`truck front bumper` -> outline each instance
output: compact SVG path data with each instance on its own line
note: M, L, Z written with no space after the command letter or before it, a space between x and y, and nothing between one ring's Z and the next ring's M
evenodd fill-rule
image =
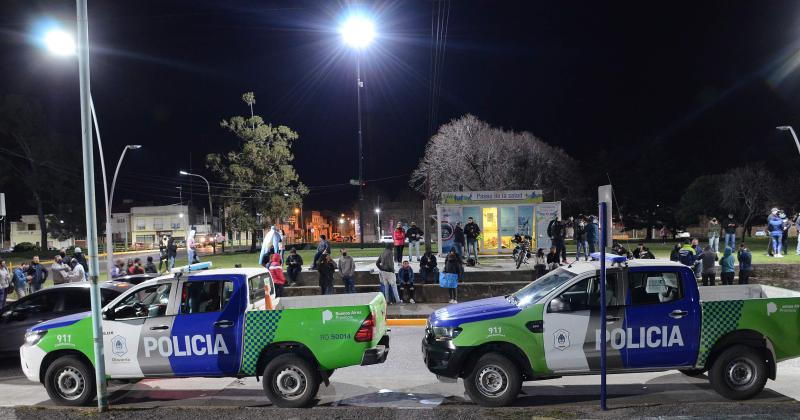
M26 377L31 381L40 382L40 370L41 364L46 354L42 349L37 346L24 345L20 347L20 361L22 370Z
M366 350L363 355L361 365L368 365L384 363L388 356L389 350L389 335L384 335L375 347Z
M458 378L471 348L458 347L453 344L451 340L437 341L429 334L422 339L421 347L424 360L427 368L436 375L448 378Z

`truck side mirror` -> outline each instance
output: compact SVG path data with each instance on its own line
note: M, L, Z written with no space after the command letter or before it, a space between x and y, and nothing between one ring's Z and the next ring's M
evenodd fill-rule
M106 320L113 320L114 318L114 311L111 309L113 308L109 308L102 312L102 318Z
M550 301L549 308L549 312L553 313L564 312L571 312L572 310L570 303L560 298L555 298Z

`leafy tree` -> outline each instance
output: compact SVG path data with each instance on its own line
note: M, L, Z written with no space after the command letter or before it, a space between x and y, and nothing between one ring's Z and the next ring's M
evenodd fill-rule
M208 154L206 161L207 166L225 185L221 192L225 202L226 212L225 223L226 230L253 230L252 252L256 249L256 235L258 231L291 215L294 208L300 205L303 196L308 195L308 189L300 180L291 161L295 160L290 148L299 136L287 126L266 124L261 116L253 114L252 107L255 102L255 95L251 92L243 94L242 99L251 109L251 117L235 116L221 122L221 126L237 137L239 141L239 149L225 154Z
M494 127L472 115L467 114L442 126L429 142L422 160L411 176L410 184L433 200L437 199L442 192L451 191L505 190L518 189L542 189L546 197L564 201L566 209L584 198L578 162L561 149L551 146L528 132L516 132Z
M705 175L697 178L692 182L681 197L678 210L676 215L679 222L683 224L690 224L697 223L700 215L720 217L725 211L721 205L722 199L721 188L725 177L718 175Z

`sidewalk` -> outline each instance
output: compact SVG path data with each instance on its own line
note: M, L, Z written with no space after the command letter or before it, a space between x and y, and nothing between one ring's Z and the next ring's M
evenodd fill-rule
M449 305L445 303L418 303L416 304L403 304L405 305L396 304L388 305L387 310L387 319L427 319L434 311Z

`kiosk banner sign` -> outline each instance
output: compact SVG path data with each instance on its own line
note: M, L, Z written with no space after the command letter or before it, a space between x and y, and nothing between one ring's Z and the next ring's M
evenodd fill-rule
M461 206L443 206L439 208L440 213L439 217L440 223L440 245L440 253L447 254L453 247L454 231L457 223L462 223L463 228L463 212Z
M449 204L464 205L475 204L484 204L491 202L506 204L515 204L538 203L543 202L543 194L542 190L508 190L504 191L469 191L447 192L442 192L442 204Z

